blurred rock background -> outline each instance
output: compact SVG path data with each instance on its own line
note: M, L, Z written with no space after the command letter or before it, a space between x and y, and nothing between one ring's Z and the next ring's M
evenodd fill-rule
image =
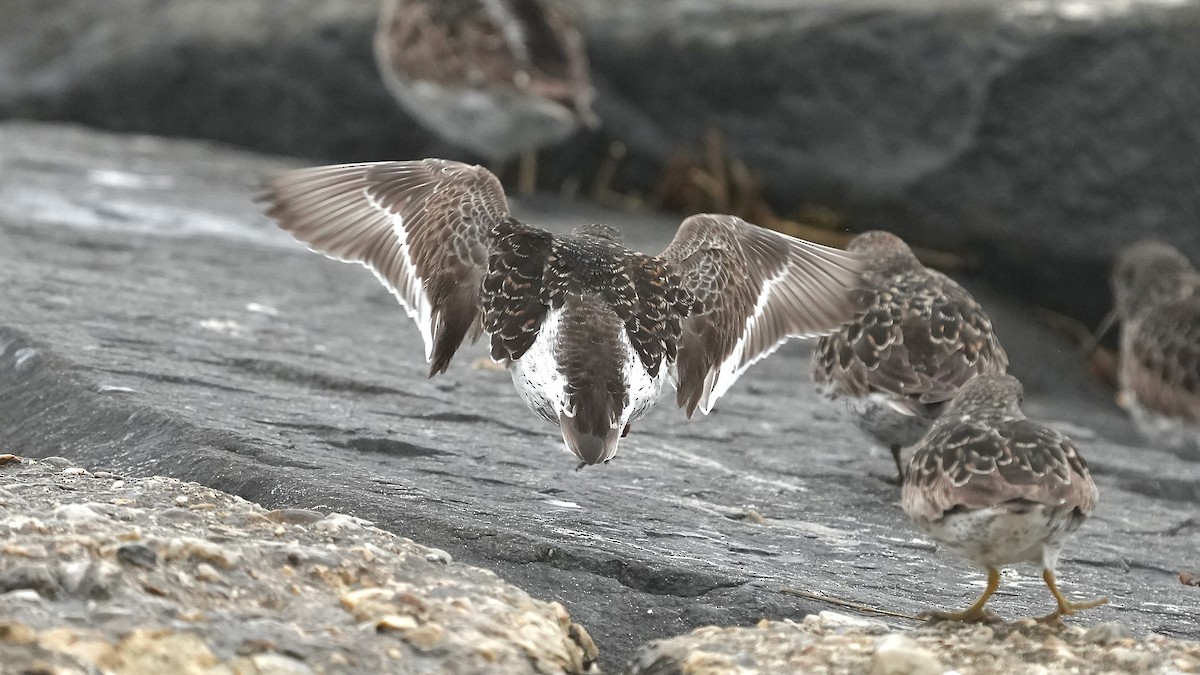
M1157 236L1200 258L1200 41L1200 5L1190 0L809 0L570 0L589 45L603 127L542 154L542 187L555 190L569 177L587 187L616 140L626 149L610 188L655 203L666 167L682 153L700 156L707 133L719 133L727 156L745 165L762 184L766 202L775 212L858 231L884 227L916 244L955 252L990 284L1023 300L1095 324L1109 303L1104 271L1113 252L1135 238ZM109 130L207 139L313 161L344 161L460 154L405 117L382 88L369 48L378 3L373 0L121 0L9 0L0 7L0 117L73 121Z

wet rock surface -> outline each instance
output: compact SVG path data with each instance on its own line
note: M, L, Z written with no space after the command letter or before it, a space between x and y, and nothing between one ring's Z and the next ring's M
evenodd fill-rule
M1120 245L1145 236L1165 237L1194 258L1200 257L1200 198L1192 183L1200 168L1194 140L1200 132L1198 71L1200 4L1193 1L943 0L823 0L760 2L725 0L573 0L590 48L604 130L581 136L542 159L546 185L593 174L609 138L622 141L628 151L617 186L647 195L673 151L698 147L707 129L720 130L730 154L759 171L780 210L812 205L836 209L856 230L883 228L899 232L915 244L969 251L996 287L1094 323L1108 306L1104 267ZM0 116L81 122L113 130L209 138L269 152L348 161L456 153L405 117L380 84L369 50L376 3L347 0L211 0L201 9L189 0L64 1L10 0L0 10Z
M275 230L250 200L252 176L284 163L202 145L22 124L0 127L0 394L0 445L18 455L66 457L86 470L192 480L280 510L269 527L312 528L310 511L346 513L495 572L539 600L560 602L597 642L604 670L619 671L650 640L672 637L706 625L752 626L765 617L775 623L851 603L904 613L965 607L983 587L983 575L938 551L909 524L898 507L890 455L874 449L811 388L805 347L790 344L738 382L713 415L688 421L666 401L633 430L614 463L577 472L556 431L525 411L506 374L471 367L483 348L464 349L446 375L427 380L416 330L370 273L311 254ZM1058 569L1064 590L1071 598L1108 594L1113 604L1084 612L1071 624L1121 623L1139 641L1150 634L1200 639L1195 614L1200 588L1180 584L1179 572L1194 571L1200 465L1142 445L1108 393L1084 376L1081 357L1020 309L980 294L1026 387L1026 411L1072 435L1090 462L1101 492L1101 507L1066 550ZM676 220L541 200L518 203L518 215L557 230L590 220L618 224L635 247L658 252L674 231ZM1046 613L1052 604L1038 577L1028 568L1008 574L991 607L1007 619ZM164 563L168 550L146 546L105 558L130 574ZM185 526L198 515L184 504L158 517ZM230 574L217 560L188 561L190 575L204 561L219 576ZM71 508L60 515L89 523L87 512ZM809 598L779 592L782 587L804 590ZM39 195L59 196L48 208Z
M584 673L595 660L595 646L559 604L536 601L490 572L450 561L446 553L393 535L350 515L330 513L302 522L208 487L164 477L132 478L0 454L0 672L34 672L193 673L294 674L331 672L459 673Z

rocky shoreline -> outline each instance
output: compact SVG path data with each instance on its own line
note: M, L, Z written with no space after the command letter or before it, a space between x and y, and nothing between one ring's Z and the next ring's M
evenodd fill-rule
M259 675L302 675L306 673L599 673L597 646L559 603L536 601L490 572L452 561L448 553L395 536L355 517L300 508L269 509L197 484L163 477L132 478L81 468L60 457L32 459L0 454L0 673L177 673ZM646 645L622 672L632 675L725 675L786 672L889 675L1025 673L1200 673L1200 644L1151 634L1139 640L1118 623L1053 628L1026 619L995 626L945 624L903 629L883 622L826 611L797 622L764 620L754 627L708 627Z
M240 498L191 483L163 477L126 478L104 471L89 472L61 458L30 459L0 454L0 672L226 673L251 674L385 672L440 673L585 673L596 663L596 646L559 603L538 602L486 570L455 563L445 551L425 547L347 515L295 508L268 510Z

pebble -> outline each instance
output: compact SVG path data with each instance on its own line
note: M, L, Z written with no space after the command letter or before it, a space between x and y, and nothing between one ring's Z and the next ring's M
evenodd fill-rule
M425 650L429 650L435 647L441 643L445 636L445 630L440 624L434 623L427 623L404 633L405 640L419 649Z
M818 620L825 628L852 628L868 633L885 633L889 631L888 625L880 621L862 618L826 610L818 613Z
M426 561L444 564L450 564L453 560L452 555L442 549L432 548L428 548L423 556Z
M390 601L395 595L394 591L385 588L377 587L368 587L350 591L342 594L340 601L343 607L348 610L353 612L359 609L368 603L373 603Z
M14 455L5 453L7 454L0 454L0 466L3 466L11 464L19 464L22 460L18 457Z
M324 519L326 516L320 512L308 509L290 508L272 510L266 514L266 518L274 522L286 524L299 525L308 525Z
M15 556L33 559L43 559L49 556L49 551L44 545L38 544L21 545L7 544L0 551L3 554L7 556Z
M36 461L58 468L64 468L74 466L73 462L61 456L49 456Z
M117 548L116 555L117 559L124 564L142 567L148 569L154 569L157 565L158 559L157 553L149 547L139 543L128 543Z
M1156 658L1150 653L1142 650L1126 647L1116 647L1108 651L1108 658L1121 667L1131 672L1147 672L1155 664Z
M37 641L37 633L27 626L17 623L5 623L0 626L0 640L12 644L31 644Z
M179 537L170 539L162 556L167 559L193 559L214 564L227 569L235 567L240 560L240 554L236 551L228 549L210 541L192 537Z
M154 569L158 564L158 554L146 544L123 544L116 548L116 560L123 562L127 565L131 565L148 569Z
M18 589L7 592L4 595L5 600L29 604L43 604L43 597L37 590L29 589Z
M117 606L107 605L109 606L99 606L90 614L90 620L95 623L102 623L114 621L127 621L139 618L140 614L129 609Z
M59 578L63 589L70 595L89 600L105 600L112 596L120 577L120 570L106 561L92 561L84 559L63 563L60 569Z
M323 565L330 568L336 567L339 562L339 558L334 552L315 547L294 545L280 551L278 557L287 564L296 567L307 565Z
M19 515L3 521L7 524L10 531L23 534L46 534L50 529L40 520L34 517Z
M261 653L248 658L260 674L265 675L309 675L314 672L307 664L286 655L274 653Z
M932 653L921 647L915 640L899 634L891 634L877 640L872 658L871 675L942 675L946 669Z
M321 520L313 524L313 529L332 534L343 532L360 530L364 527L373 524L368 521L345 514L337 513L330 513Z
M65 469L61 473L61 475L66 476L87 476L91 474L85 469L81 467L70 467Z
M58 519L76 522L95 520L100 518L99 514L87 506L82 504L65 504L54 509L53 513L54 517Z
M1088 643L1105 645L1119 640L1133 637L1132 633L1125 625L1115 622L1106 622L1094 626L1087 630L1081 638L1083 642Z
M54 599L60 590L58 582L49 565L41 564L18 565L0 573L0 593L6 593L19 590L30 590L47 599Z
M82 585L83 579L91 565L91 561L85 559L69 561L62 564L59 569L59 580L63 587L68 593L77 594L78 589Z
M201 563L197 565L195 576L197 579L209 582L218 582L222 580L221 574L211 565L207 563Z
M190 523L200 523L204 521L204 516L193 511L179 508L169 508L161 511L157 514L160 519L177 522Z
M375 623L375 629L380 632L393 631L407 632L416 629L418 625L417 621L413 616L389 614L379 618Z

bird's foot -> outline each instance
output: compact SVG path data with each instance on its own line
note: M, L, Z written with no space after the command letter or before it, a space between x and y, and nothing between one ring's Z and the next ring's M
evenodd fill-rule
M1003 623L1003 618L989 610L972 608L957 612L951 612L936 610L928 610L918 614L917 619L935 623L946 621L955 621L969 623L983 623L987 624L998 623Z
M1072 602L1066 598L1058 588L1055 574L1052 569L1047 568L1043 570L1043 578L1057 604L1057 609L1052 613L1037 619L1038 622L1052 624L1060 623L1063 616L1072 616L1080 610L1092 608L1109 602L1108 597L1100 597L1084 601Z
M1064 616L1074 616L1078 611L1092 608L1109 603L1108 597L1099 597L1088 600L1076 602L1065 601L1059 604L1058 608L1053 612L1044 616L1036 618L1036 622L1053 625L1061 623Z

